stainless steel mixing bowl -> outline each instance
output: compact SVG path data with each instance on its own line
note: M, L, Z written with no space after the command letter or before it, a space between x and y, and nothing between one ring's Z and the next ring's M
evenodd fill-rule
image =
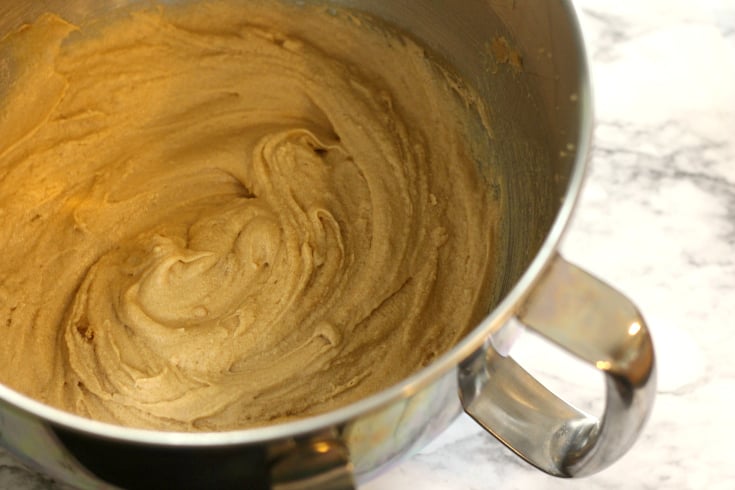
M630 300L558 256L557 248L582 185L592 127L591 94L582 40L572 6L565 0L435 0L415 1L335 0L329 3L375 16L417 38L472 86L491 107L495 134L487 165L494 165L503 175L508 206L503 233L507 250L496 305L488 305L489 316L448 353L398 385L342 409L308 419L250 430L189 434L146 431L103 424L60 412L0 385L0 442L32 467L80 488L349 488L376 475L441 432L463 409L522 458L544 471L563 477L586 475L605 468L631 447L651 409L655 388L654 357L651 340L643 320ZM600 419L581 413L550 393L505 355L497 334L512 317L604 372L606 383L606 410ZM114 9L130 5L134 0L48 0L29 2L0 0L0 36L43 13L51 10L76 23ZM521 70L492 47L503 39L523 57Z

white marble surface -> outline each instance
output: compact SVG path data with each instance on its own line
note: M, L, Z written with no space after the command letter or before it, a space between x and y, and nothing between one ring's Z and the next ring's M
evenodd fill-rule
M638 443L622 460L601 474L575 481L552 479L525 465L464 416L430 446L366 486L364 490L421 489L618 489L733 489L735 485L735 325L735 0L576 0L590 55L595 87L597 126L591 169L578 211L562 248L564 255L633 297L649 320L659 359L659 387L655 410ZM0 450L0 489L39 490L63 488L22 468ZM560 383L564 394L584 407L599 410L599 379L592 373L572 383ZM532 364L541 346L532 338L523 338L516 355ZM576 367L561 361L559 371L539 373L551 382Z

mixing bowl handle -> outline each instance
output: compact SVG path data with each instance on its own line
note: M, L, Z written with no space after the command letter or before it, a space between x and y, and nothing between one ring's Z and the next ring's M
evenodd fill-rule
M525 460L547 473L562 477L584 476L600 471L618 459L632 446L650 413L655 395L655 371L654 352L649 332L639 312L628 298L574 265L557 256L517 313L518 319L527 326L603 372L606 386L606 407L601 419L582 413L550 392L509 357L500 354L489 344L461 366L459 377L462 401L465 411L493 435Z

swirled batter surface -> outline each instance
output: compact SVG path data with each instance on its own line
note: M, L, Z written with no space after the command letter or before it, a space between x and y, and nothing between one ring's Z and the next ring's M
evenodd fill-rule
M261 425L323 412L363 398L405 378L451 347L487 310L492 293L493 251L498 212L470 145L473 110L415 43L351 16L304 7L256 6L224 2L149 8L77 27L49 14L5 38L0 45L3 77L0 94L0 381L44 402L87 417L124 425L165 430L223 430Z

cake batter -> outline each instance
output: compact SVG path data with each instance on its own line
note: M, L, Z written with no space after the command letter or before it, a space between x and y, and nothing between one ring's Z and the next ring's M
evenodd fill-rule
M351 16L309 7L206 2L183 6L150 7L77 26L49 13L0 42L5 77L0 89L0 382L36 399L86 417L122 425L169 431L218 431L258 426L320 413L356 401L402 380L454 345L489 309L499 205L486 190L492 177L480 174L471 140L473 107L414 42Z

